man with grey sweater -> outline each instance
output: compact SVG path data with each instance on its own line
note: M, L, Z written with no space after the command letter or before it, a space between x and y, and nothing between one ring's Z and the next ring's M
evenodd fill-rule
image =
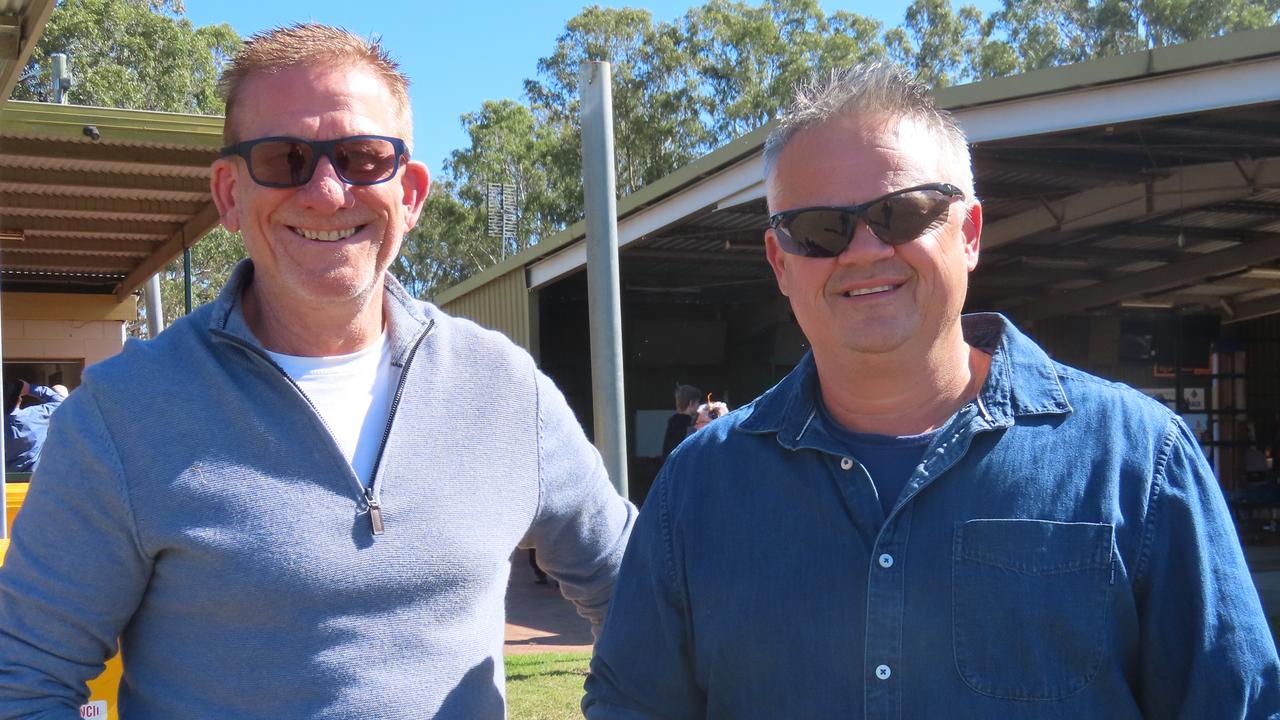
M121 355L86 370L83 386L60 408L0 576L0 718L76 718L86 685L120 644L125 669L119 704L125 720L188 718L500 718L504 715L503 646L504 597L512 550L529 546L586 618L601 623L635 510L612 490L600 460L555 386L508 340L411 298L386 271L428 195L428 170L411 159L407 80L378 45L330 27L299 24L252 37L224 74L226 146L212 168L211 191L225 227L241 232L249 255L218 298L147 343L130 343Z

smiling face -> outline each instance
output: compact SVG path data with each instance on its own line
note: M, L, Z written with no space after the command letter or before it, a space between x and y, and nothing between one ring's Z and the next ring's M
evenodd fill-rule
M337 176L328 158L321 158L309 183L296 188L267 188L254 183L242 158L232 157L217 160L212 167L212 192L224 227L240 232L255 268L252 290L263 311L280 318L304 318L308 312L357 313L373 301L380 303L383 275L398 253L402 237L417 221L430 184L425 166L417 162L402 163L398 174L386 183L364 186L347 185ZM355 135L403 136L389 91L373 72L358 66L321 67L296 66L271 74L252 75L245 82L234 114L238 138L247 140L270 136L290 136L310 140L328 140Z
M967 275L977 264L981 207L968 198L950 204L949 213L920 237L905 244L889 247L859 222L851 244L835 258L813 258L790 255L781 250L774 229L766 232L766 252L782 293L789 298L794 314L820 362L838 363L843 358L901 352L907 358L929 352L939 343L963 342L958 323L967 288ZM842 115L796 134L782 151L767 185L770 212L813 206L847 206L862 203L900 189L932 182L955 182L936 139L912 120L860 121Z

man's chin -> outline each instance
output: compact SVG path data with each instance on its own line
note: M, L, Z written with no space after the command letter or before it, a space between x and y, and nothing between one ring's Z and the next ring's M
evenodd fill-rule
M283 293L267 293L268 297L288 298L289 303L298 302L303 303L312 308L349 306L354 310L360 309L381 289L383 276L335 272L329 273L308 274L291 278Z

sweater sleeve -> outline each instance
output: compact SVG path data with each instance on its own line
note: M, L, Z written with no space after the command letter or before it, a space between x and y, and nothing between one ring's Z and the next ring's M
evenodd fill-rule
M123 470L90 388L83 388L65 402L54 417L37 476L14 524L10 548L0 571L0 718L78 719L78 708L88 697L86 682L100 674L107 659L116 652L118 635L137 608L150 573L151 560L142 549L125 489Z
M536 371L539 484L539 507L531 527L521 546L537 549L539 566L560 583L563 595L577 606L579 614L591 621L593 632L597 634L606 614L609 598L636 515L636 508L613 489L599 454L589 442L561 393L548 378Z

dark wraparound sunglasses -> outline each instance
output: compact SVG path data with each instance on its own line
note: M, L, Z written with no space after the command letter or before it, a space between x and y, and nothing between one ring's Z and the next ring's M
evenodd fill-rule
M320 157L327 157L338 176L350 185L371 185L385 182L395 176L402 160L408 161L408 152L404 141L398 138L373 135L358 135L323 141L311 141L293 137L277 136L248 140L221 149L221 156L238 156L245 160L251 178L259 185L274 188L291 188L307 184L311 179Z
M801 208L774 213L769 219L769 227L773 228L780 247L787 253L808 257L828 258L840 255L851 242L859 220L865 223L875 236L887 245L896 246L915 240L947 214L951 202L965 196L957 186L945 183L932 183L898 190L862 204L850 206L821 206Z

